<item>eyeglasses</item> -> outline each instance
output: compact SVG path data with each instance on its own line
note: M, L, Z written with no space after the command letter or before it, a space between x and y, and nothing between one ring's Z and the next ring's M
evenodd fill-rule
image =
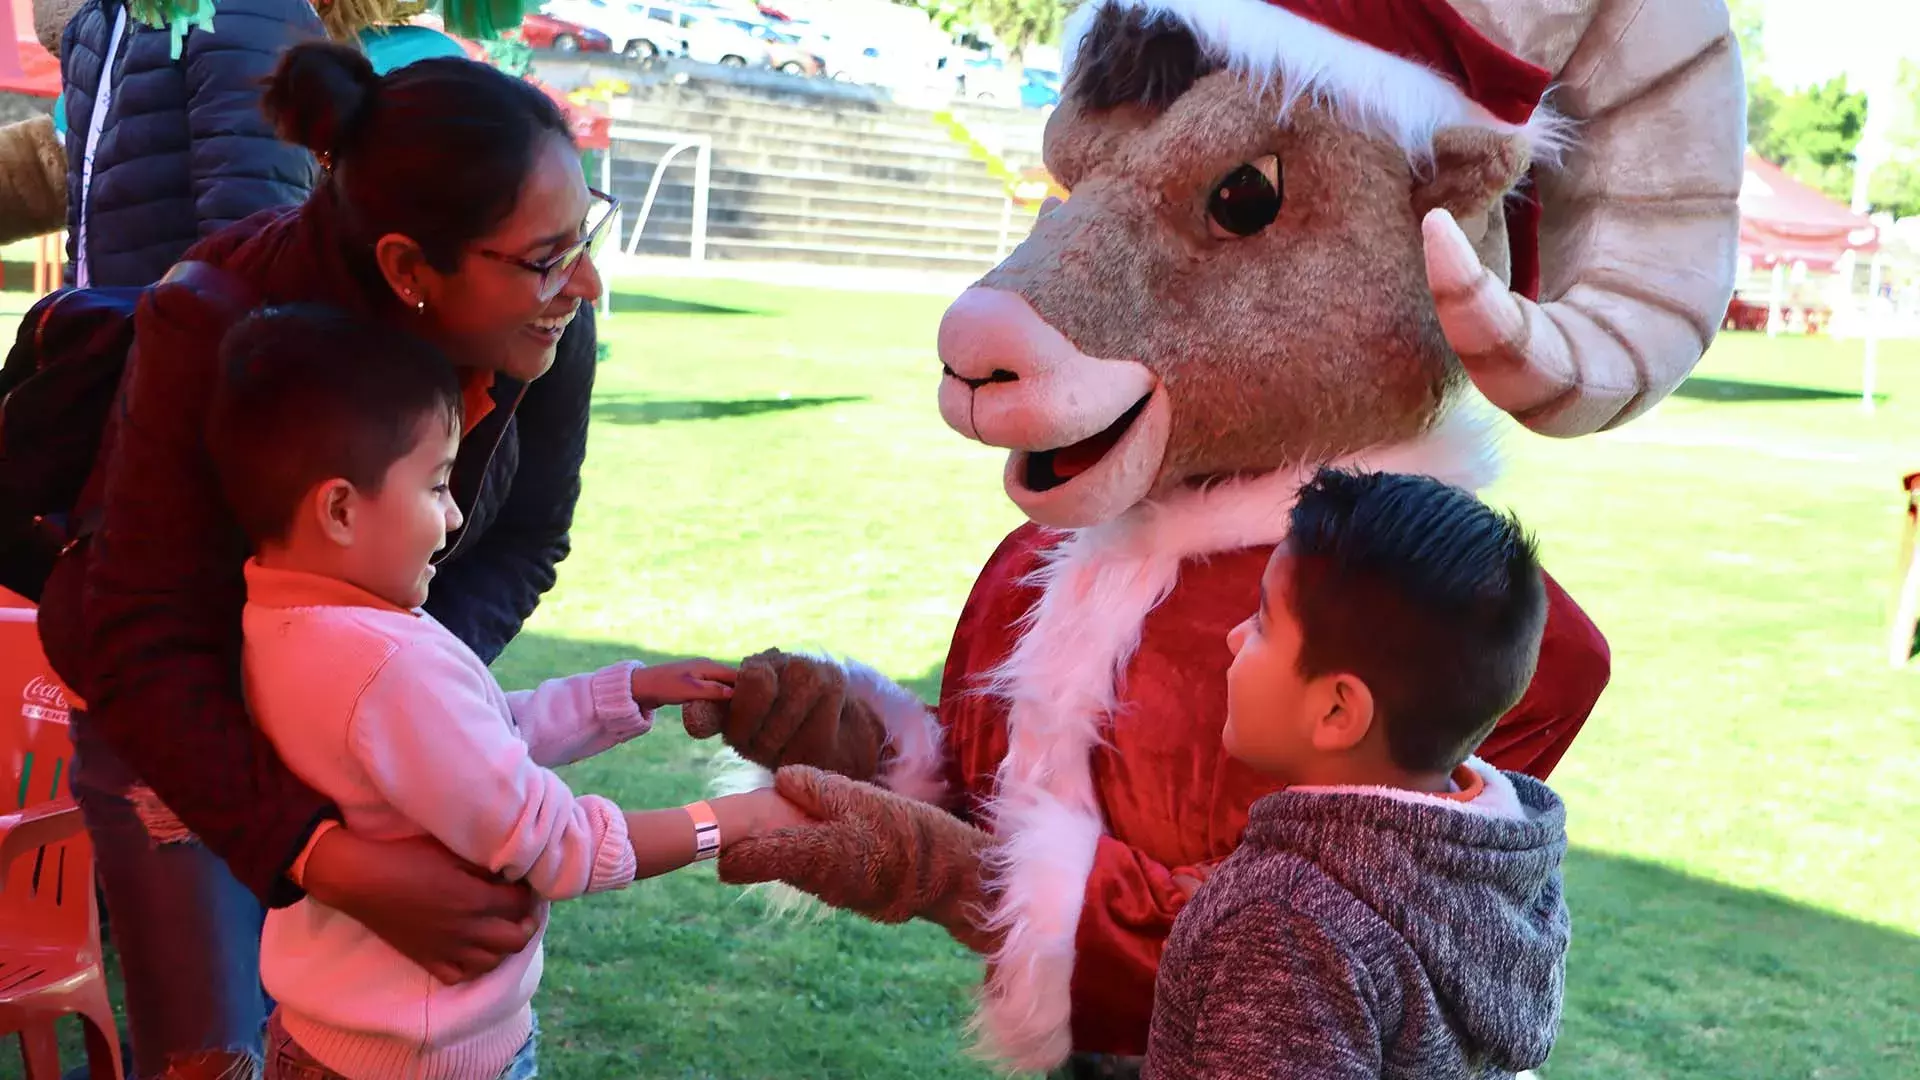
M588 189L595 202L589 210L581 238L550 258L537 262L486 249L480 249L476 252L484 257L525 270L538 276L538 298L544 301L550 300L571 281L583 255L595 257L606 234L606 228L621 204L618 198L594 189Z

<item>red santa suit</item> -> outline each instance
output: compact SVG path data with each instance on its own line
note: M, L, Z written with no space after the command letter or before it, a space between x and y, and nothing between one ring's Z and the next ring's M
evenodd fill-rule
M899 741L913 759L895 762L891 786L941 800L993 830L1003 844L993 874L1002 892L992 922L1005 930L1005 946L991 960L980 1026L995 1051L1017 1067L1048 1069L1072 1051L1144 1054L1157 965L1167 934L1188 896L1174 875L1206 867L1235 849L1253 802L1277 786L1230 758L1222 746L1230 629L1257 609L1263 568L1282 534L1301 473L1284 471L1143 504L1112 523L1067 533L1025 525L1006 538L983 571L962 613L946 666L936 733L923 729ZM1480 755L1499 766L1545 778L1588 715L1609 677L1606 641L1571 599L1550 581L1550 609L1538 670L1526 697L1500 724ZM1429 475L1476 490L1492 472L1484 425L1456 414L1418 442L1367 455L1353 465Z

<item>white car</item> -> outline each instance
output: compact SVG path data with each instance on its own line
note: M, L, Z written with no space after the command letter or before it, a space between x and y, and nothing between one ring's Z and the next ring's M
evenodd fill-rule
M547 0L542 9L548 15L588 27L606 35L612 43L612 50L632 59L642 60L661 55L677 55L683 51L678 37L656 33L654 28L648 26L645 19L631 11L627 0Z
M699 62L739 67L771 67L772 54L766 43L731 24L721 11L714 8L632 0L623 9L641 24L636 40L647 42L659 52L677 52ZM672 43L675 48L663 47L662 41Z

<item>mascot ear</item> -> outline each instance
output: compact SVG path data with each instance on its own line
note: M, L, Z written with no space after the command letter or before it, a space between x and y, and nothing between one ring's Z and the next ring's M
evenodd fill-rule
M1517 184L1531 163L1528 147L1521 136L1472 127L1453 127L1435 133L1430 174L1417 181L1414 193L1416 216L1423 219L1433 209L1444 209L1460 220L1476 218L1491 208Z

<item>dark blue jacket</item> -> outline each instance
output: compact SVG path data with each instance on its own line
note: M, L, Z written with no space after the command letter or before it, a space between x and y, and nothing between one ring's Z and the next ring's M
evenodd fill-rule
M178 60L172 59L172 32L148 27L130 16L115 62L114 90L94 161L87 227L90 285L143 287L157 280L196 242L260 210L300 202L315 183L315 164L306 149L278 141L260 109L261 85L283 51L299 41L325 37L310 0L217 0L212 30L188 30ZM86 142L120 0L86 0L64 31L61 55L67 122L69 263L77 266L80 198Z

